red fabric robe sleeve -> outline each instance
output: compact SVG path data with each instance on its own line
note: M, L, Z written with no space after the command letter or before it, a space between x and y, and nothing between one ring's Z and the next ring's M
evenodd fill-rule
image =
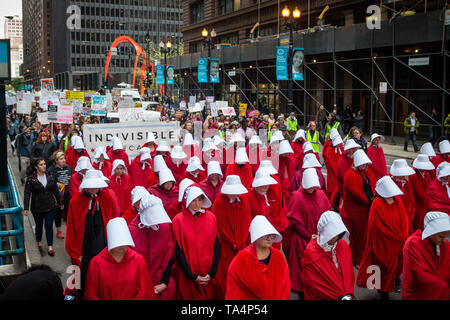
M425 218L426 210L425 203L426 195L428 188L432 181L431 178L431 173L426 170L423 177L420 172L416 170L416 174L409 177L410 182L413 190L415 202L415 211L413 225L414 230L419 230L417 229L423 230L424 216Z
M411 185L410 181L407 180L404 184L394 179L393 180L401 190L404 194L398 197L402 200L402 202L405 207L409 222L409 234L412 234L414 231L413 225L415 210L415 203L414 194Z
M106 158L101 169L99 169L100 165L100 163L91 162L94 169L102 171L102 172L105 177L109 177L111 175L112 171L112 164L110 160L106 160Z
M187 166L187 164L183 162L177 166L176 163L175 165L169 156L166 160L166 163L168 167L171 171L176 181L176 185L178 185L181 181L183 179L181 179L183 175L186 170Z
M430 185L426 194L425 204L426 208L426 212L435 211L444 212L450 215L450 199L448 195L446 188L436 177Z
M127 168L127 171L130 172L130 167L129 158L125 150L119 150L113 151L111 148L111 150L107 152L107 154L110 159L111 163L115 162L114 161L114 160L119 159L123 160Z
M146 164L143 171L142 168L143 164L140 161L140 156L139 156L134 159L130 165L130 169L129 174L132 180L133 186L146 186L147 177L152 176L153 179L155 175L153 168L153 162L149 160L150 166ZM157 183L157 178L156 176L156 182L154 183Z
M116 197L119 207L119 213L122 214L131 204L131 192L133 188L132 182L130 176L124 172L121 177L117 177L113 173L108 179L110 180L109 187L114 193Z
M378 147L376 148L372 145L368 146L367 155L369 157L372 162L371 168L377 180L378 180L384 176L387 175L387 169L385 156L382 147Z
M338 162L340 158L344 152L343 147L341 146L337 148L331 146L327 149L327 153L325 163L327 171L327 184L326 189L328 198L331 199L332 194L338 185L337 174Z
M137 215L138 214L134 206L132 205L131 205L123 212L122 217L126 220L127 224L130 224Z
M71 177L69 181L69 194L71 198L81 190L79 188L81 184L83 176L80 173L76 172L71 176Z
M249 163L244 163L246 164L242 167L244 168L239 168L237 164L231 164L227 166L227 170L226 174L227 176L232 175L238 175L240 178L241 182L247 189L251 188L251 187L253 180L253 173L251 167Z

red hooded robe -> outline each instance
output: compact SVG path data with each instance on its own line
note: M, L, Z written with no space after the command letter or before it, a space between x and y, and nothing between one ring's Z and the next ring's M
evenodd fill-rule
M174 201L178 201L178 195L179 191L178 186L174 185L172 189L170 190L166 190L164 189L160 186L154 185L148 189L148 192L153 195L161 199L165 210L167 211L169 207Z
M124 149L120 149L115 151L114 152L112 148L107 152L107 154L110 159L111 163L115 162L114 161L114 160L119 159L123 160L126 166L128 172L130 172L130 165L128 156Z
M331 197L338 185L337 172L338 166L338 162L344 152L343 146L341 145L337 147L330 146L327 151L325 162L326 167L327 171L327 184L326 189L328 198L331 199Z
M95 161L92 162L92 165L94 169L102 171L103 175L107 178L110 174L111 176L112 168L112 164L110 160L106 160L105 158L105 161L104 161L101 169L99 169L100 165L100 163L95 163Z
M369 157L372 162L371 168L372 170L375 175L377 181L384 176L387 175L387 170L386 161L385 157L384 152L381 146L377 147L370 145L368 148L367 152L367 156Z
M138 213L133 205L130 205L122 214L122 218L123 218L126 220L127 224L130 224L137 215Z
M110 180L109 187L114 193L116 197L119 207L119 212L122 216L122 214L132 203L131 193L133 186L131 179L129 175L124 173L119 177L114 174L107 178Z
M153 164L151 160L147 160L149 164L145 165L144 169L142 169L143 164L140 161L140 156L138 156L131 162L129 170L129 174L132 180L133 186L141 186L145 187L146 185L146 181L148 176L154 175L154 171L152 166Z
M431 184L430 184L426 194L425 202L426 212L435 211L444 212L450 215L450 199L445 185L443 185L436 177Z
M303 172L307 169L300 168L302 169L297 170L292 179L290 187L290 191L291 193L300 189L302 185ZM318 176L320 185L320 189L326 192L326 182L322 172L321 169L316 167L316 172Z
M290 192L289 193L292 178L295 174L295 155L288 155L290 156L280 155L279 158L279 164L278 175L282 192L283 200L286 207L289 202Z
M429 171L424 171L420 172L415 168L416 174L410 176L409 179L414 194L415 206L415 212L414 216L413 225L414 230L423 229L424 218L426 214L426 209L425 205L426 193L428 188L432 181L431 172Z
M176 181L176 185L179 185L180 181L181 182L183 174L185 173L187 166L187 164L182 161L178 166L172 161L171 157L167 157L169 158L166 158L166 162L167 166L171 171Z
M226 174L227 176L232 175L238 175L240 178L241 182L247 189L251 188L251 187L253 180L253 174L252 169L249 163L245 163L241 169L238 165L238 164L235 163L227 165L227 169Z
M81 156L85 156L89 158L90 160L90 157L87 151L84 148L81 154L77 153L74 149L68 148L65 154L66 154L66 164L67 164L71 167L73 172L75 172L75 170L78 160Z
M82 182L84 176L78 172L74 172L76 173L73 173L69 181L69 194L71 198L80 191L79 188Z
M219 179L219 180L216 186L213 186L209 179L207 177L206 179L199 183L199 185L206 195L213 205L214 203L216 198L220 195L221 191L221 189L224 183L224 179Z
M411 183L408 179L404 182L398 181L393 178L395 177L392 177L392 179L397 185L401 190L404 194L400 196L398 196L402 201L402 202L405 207L408 218L409 223L408 225L409 231L409 235L413 233L414 231L413 225L415 210L415 202L413 190L411 184Z

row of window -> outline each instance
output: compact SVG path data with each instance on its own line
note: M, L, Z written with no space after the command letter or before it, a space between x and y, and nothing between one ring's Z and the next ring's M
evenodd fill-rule
M110 4L123 5L146 6L156 6L158 0L77 0L72 2L77 2L81 3L102 4ZM179 4L181 0L165 0L166 5L170 7L175 7L175 5Z
M72 58L72 66L75 67L85 67L104 68L105 66L105 61L107 61L103 58ZM113 58L110 63L110 67L112 68L117 67L126 68L130 68L134 67L134 58L132 59L121 59Z
M129 17L145 19L149 19L156 15L157 11L155 7L151 7L145 8L148 10L136 10L128 9L97 7L88 7L83 6L80 8L82 16L110 17ZM166 12L170 14L173 13L181 13L181 7L168 8L166 3L166 5L160 8L160 12L162 13ZM180 9L178 10L172 10L174 9Z
M218 11L217 14L222 15L230 13L241 9L241 0L217 0L217 7ZM200 22L204 19L204 0L200 0L190 5L190 23L192 24ZM252 4L257 4L258 0L253 0Z
M118 37L123 34L99 33L71 32L71 41L81 41L104 42L111 43ZM175 40L172 41L176 42L178 38L181 39L181 35L177 33L175 28L169 29L167 31L163 24L161 27L160 34L161 37L170 37L175 36ZM129 36L139 43L143 45L147 43L147 35L141 34L142 35L131 34ZM156 31L154 29L151 35L151 40L155 43L157 42Z
M155 23L148 23L132 22L122 23L118 21L89 20L81 19L81 28L91 29L112 30L122 30L145 31L157 31L157 24L155 19ZM169 26L173 26L173 28L168 27L175 31L180 28L181 25L181 15L176 14L180 17L177 21L172 16L167 19L162 19L160 25L162 29L166 29L168 25Z

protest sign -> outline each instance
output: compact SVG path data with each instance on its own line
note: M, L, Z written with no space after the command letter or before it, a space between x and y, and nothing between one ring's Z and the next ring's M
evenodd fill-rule
M54 85L53 78L48 78L46 79L41 79L40 84L41 82L41 90L44 91L54 91Z
M186 108L186 101L182 100L183 101L180 101L179 105L179 109L181 110L185 110Z
M6 96L6 103L8 106L13 105L17 103L17 98L14 96Z
M248 105L245 103L240 103L239 106L239 113L241 116L245 116L246 114Z
M123 100L120 101L118 105L119 109L122 108L133 108L135 107L135 103L132 97L124 97Z
M106 97L104 96L92 96L92 102L91 111L91 115L96 116L106 116Z
M58 114L57 116L58 109L58 105L48 105L48 120L53 121L58 119Z
M216 101L216 105L218 109L225 108L223 107L228 107L228 101Z
M87 152L92 156L96 147L99 146L104 146L109 144L113 136L119 137L123 144L124 149L127 153L131 160L139 154L139 150L146 141L148 137L149 132L153 132L158 145L162 140L167 141L169 146L177 144L179 133L179 121L173 121L168 123L162 122L132 122L108 124L85 124L83 127L83 136Z
M81 116L83 117L87 117L91 115L91 108L89 107L83 107L82 109Z
M252 111L248 111L247 116L249 118L254 117L255 113L256 110L250 110Z
M152 111L151 110L147 111L144 111L143 116L143 120L147 122L155 121L159 122L160 120L161 115L160 112L156 111Z
M196 97L194 96L190 96L189 99L189 103L191 104L195 104L196 102Z
M120 122L140 121L143 120L143 115L144 109L142 108L123 108L119 109Z
M191 104L189 107L189 112L193 113L197 112L201 112L203 109L202 105L200 103L196 103L192 106Z
M48 116L48 112L43 112L41 113L37 113L37 117L39 122L43 125L45 125L49 124Z
M72 100L73 112L74 113L82 113L83 105L83 101L77 100Z
M17 108L16 112L19 114L30 114L31 110L31 101L18 101L17 104Z
M223 115L228 116L235 116L236 114L235 109L232 107L222 107L221 110L223 114Z
M62 123L69 124L73 123L73 108L72 104L68 104L64 105L60 105L58 108L57 113L57 118L55 122L56 123Z
M217 117L218 115L218 108L216 103L214 102L210 104L211 114L212 117Z
M39 107L46 111L48 110L48 106L51 105L60 105L60 100L57 94L53 92L42 92L41 95L39 102Z
M31 93L24 93L23 96L23 101L34 102L35 100L35 95Z
M183 111L179 110L178 109L175 113L175 117L177 121L180 121L182 119L183 115Z
M85 98L85 93L82 91L68 91L66 94L66 99L70 101L73 100L79 100L84 102Z

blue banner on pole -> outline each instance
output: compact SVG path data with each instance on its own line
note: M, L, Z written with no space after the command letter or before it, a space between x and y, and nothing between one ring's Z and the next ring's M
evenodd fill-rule
M293 48L293 53L292 70L292 74L293 80L302 81L304 80L303 74L304 54L304 48Z
M156 72L157 70L156 79L156 84L159 85L163 85L164 83L164 69L165 65L160 64L156 66Z
M174 83L174 65L167 65L166 71L167 73L167 84L169 85L173 85Z
M220 64L219 59L215 58L211 58L213 59L210 59L210 74L209 72L210 78L210 82L213 83L218 83L220 82L219 71L219 66Z
M208 63L208 59L206 58L199 58L198 61L198 82L201 83L206 83L208 82L207 73Z
M277 47L276 58L276 79L279 80L288 80L288 72L287 61L288 57L289 49L288 47L279 47L281 46Z

